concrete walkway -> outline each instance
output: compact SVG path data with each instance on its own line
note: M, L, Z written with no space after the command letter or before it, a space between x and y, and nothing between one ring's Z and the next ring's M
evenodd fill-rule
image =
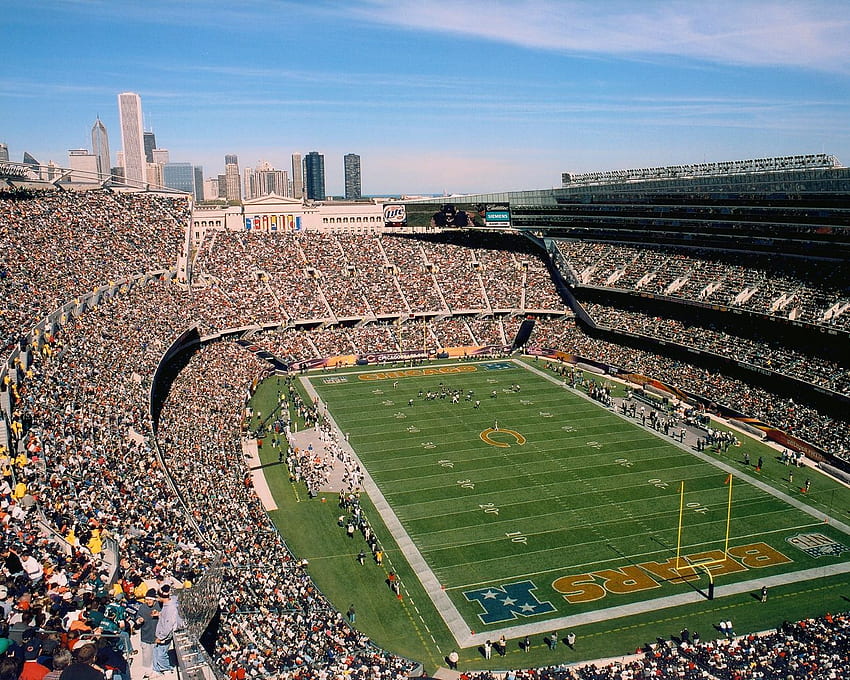
M262 464L259 455L258 445L256 439L242 439L242 449L246 460L246 464L251 474L253 487L267 512L278 509L278 507L270 490L264 473Z

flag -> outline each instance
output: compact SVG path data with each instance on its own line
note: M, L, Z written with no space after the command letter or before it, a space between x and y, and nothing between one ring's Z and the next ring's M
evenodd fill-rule
M731 482L732 478L732 473L730 473L726 478L724 481L724 485L728 485Z

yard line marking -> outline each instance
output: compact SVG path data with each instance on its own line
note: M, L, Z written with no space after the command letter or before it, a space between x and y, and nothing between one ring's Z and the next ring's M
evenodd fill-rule
M511 579L523 580L544 574L563 571L566 567L577 572L599 565L604 565L610 562L622 563L622 556L608 559L569 565L567 567L561 566L538 571L512 575ZM776 533L822 527L821 523L809 524L790 528L778 529L768 532L763 531L747 535L737 536L736 541L761 537L769 533ZM475 589L504 582L504 578L497 578L451 586L446 586L446 590ZM655 555L667 555L674 554L675 550L658 549L658 550L628 555L628 560L645 560ZM717 545L718 541L706 541L688 546L688 550L697 549L703 546ZM489 561L505 560L504 556L480 560L476 563L485 563ZM531 553L526 553L514 557L521 558L526 561ZM592 545L597 542L593 542L575 545ZM543 550L532 552L548 552Z

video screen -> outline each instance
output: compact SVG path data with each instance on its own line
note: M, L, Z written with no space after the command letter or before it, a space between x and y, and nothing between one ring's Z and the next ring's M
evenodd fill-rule
M457 203L444 201L429 203L405 203L406 221L406 227L419 229L426 228L503 228L511 226L510 215L510 208L508 204Z

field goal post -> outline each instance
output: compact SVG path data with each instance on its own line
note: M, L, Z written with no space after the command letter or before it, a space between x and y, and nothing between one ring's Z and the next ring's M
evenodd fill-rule
M683 479L680 485L680 503L677 534L676 561L674 569L682 578L686 577L680 572L684 570L693 573L701 569L709 578L709 592L708 599L713 599L714 587L714 581L711 566L724 563L729 559L728 552L731 522L732 496L732 482L733 476L731 472L727 477L725 483L728 487L727 513L723 552L723 558L709 558L693 560L681 554L682 550L682 533L685 503L684 498L685 483Z

